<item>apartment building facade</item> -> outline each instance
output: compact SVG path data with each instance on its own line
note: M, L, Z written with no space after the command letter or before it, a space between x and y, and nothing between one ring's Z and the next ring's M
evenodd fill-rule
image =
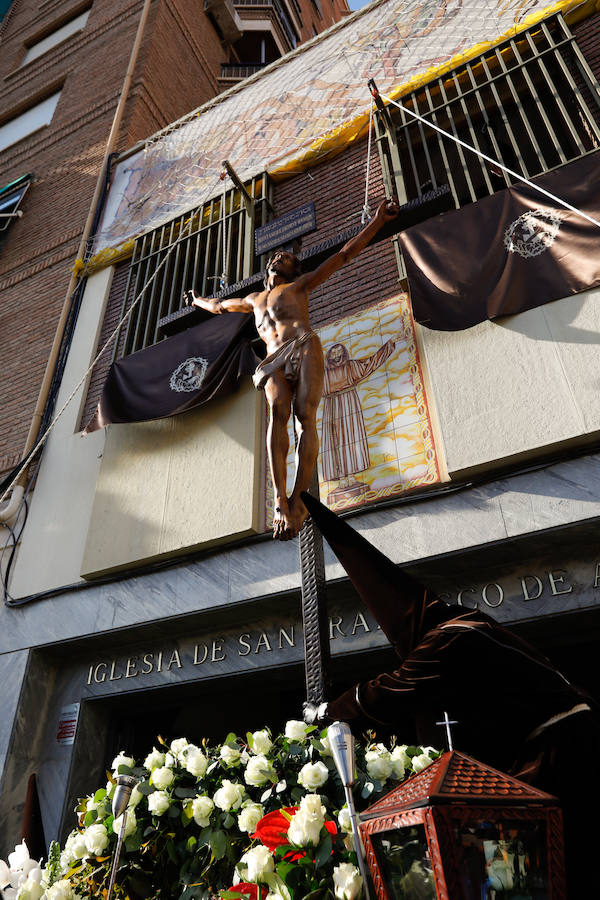
M220 103L206 105L120 157L86 274L86 285L57 402L58 410L83 379L47 442L29 499L29 514L7 578L0 669L6 688L2 703L2 852L17 838L28 776L36 772L46 839L68 832L73 799L100 784L106 762L124 746L134 756L150 746L156 733L195 740L271 725L299 715L304 683L298 542L275 543L268 532L273 503L265 470L265 400L246 377L231 395L170 418L110 426L80 436L99 398L109 364L177 339L162 330L177 322L201 329L207 319L180 308L183 288L232 296L258 285L268 248L268 226L295 229L306 269L339 247L386 195L408 204L406 224L476 210L517 181L413 119L411 110L530 180L592 161L600 145L600 16L591 8L494 9L495 21L482 24L480 2L441 10L389 1L373 5L280 63L272 63ZM600 690L594 665L600 569L596 546L599 409L597 394L598 289L595 285L512 316L460 330L433 330L414 321L400 244L390 236L371 246L311 297L311 322L321 337L331 384L341 355L348 362L343 390L354 393L351 428L335 410L331 385L319 413L321 498L381 549L452 603L480 607L540 644L592 693ZM392 653L332 556L326 554L333 689L391 666ZM375 75L385 109L370 105L364 75ZM218 176L226 156L243 186ZM90 375L87 367L114 331L111 347ZM199 133L204 137L202 164L195 149ZM404 35L394 25L402 13L408 25ZM65 720L76 724L65 740ZM300 116L310 102L309 125ZM248 124L241 137L233 123Z

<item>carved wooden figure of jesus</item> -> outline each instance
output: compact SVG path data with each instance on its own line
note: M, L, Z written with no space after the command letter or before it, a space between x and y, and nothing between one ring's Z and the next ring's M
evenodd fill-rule
M274 539L289 540L296 536L308 514L300 495L308 489L316 463L319 446L316 422L317 409L323 390L324 365L321 344L309 323L309 298L311 291L359 254L382 227L398 215L398 207L394 201L384 201L379 207L375 216L359 233L313 271L301 275L299 259L292 253L277 249L268 261L265 273L264 289L250 294L243 298L213 299L198 297L193 290L185 292L184 299L193 305L215 314L227 312L254 313L257 331L267 347L267 356L258 366L253 377L256 388L264 389L270 412L267 434L267 451L275 496ZM288 498L286 487L286 463L289 446L287 423L293 411L297 439L296 470L293 490Z

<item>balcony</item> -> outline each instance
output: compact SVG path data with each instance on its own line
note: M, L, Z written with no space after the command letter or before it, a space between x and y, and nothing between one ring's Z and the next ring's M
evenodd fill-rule
M293 23L289 13L282 0L233 0L235 8L242 23L243 30L273 30L275 39L280 47L280 52L283 54L296 47L300 40L298 32Z

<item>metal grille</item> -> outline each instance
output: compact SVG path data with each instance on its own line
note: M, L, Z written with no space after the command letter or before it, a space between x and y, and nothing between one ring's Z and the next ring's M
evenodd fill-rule
M402 104L489 156L529 178L568 162L600 147L600 89L562 16L555 15L519 35L487 51L475 59L452 70L402 99ZM509 176L398 109L390 106L388 124L379 114L376 118L378 139L384 172L390 191L397 191L400 203L419 197L427 190L449 182L456 209L492 193L512 183Z
M225 286L234 284L261 270L264 260L254 255L254 228L267 223L270 216L270 186L267 175L254 177L246 186L250 201L234 187L218 197L140 237L135 244L120 318L124 316L131 303L146 286L143 297L121 330L113 352L113 360L154 344L159 340L158 325L160 319L181 308L183 291L193 288L202 296L215 296ZM174 244L174 248L155 278L150 280Z

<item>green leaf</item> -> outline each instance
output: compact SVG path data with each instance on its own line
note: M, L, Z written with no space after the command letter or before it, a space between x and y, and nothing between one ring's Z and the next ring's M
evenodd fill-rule
M252 749L253 747L253 737L251 732L247 732L246 734L246 738L248 746Z
M84 823L85 827L89 827L91 825L96 821L98 816L97 812L98 811L94 809L87 812L84 818Z
M167 816L172 819L178 818L180 814L180 807L176 804L172 804L169 808L167 812Z
M223 819L222 825L226 829L230 829L235 823L235 818L229 812Z
M94 802L99 803L106 798L106 789L104 788L99 788L94 795Z
M174 795L178 798L183 798L187 799L190 798L194 798L198 795L196 789L192 788L177 787L174 791Z
M122 764L118 766L117 770L117 774L120 775L131 775L132 773L132 768L123 764Z
M331 835L328 833L326 837L321 841L318 847L315 859L316 868L319 869L328 861L331 855L332 847L332 842Z
M188 838L186 845L188 852L192 852L196 846L198 842L196 836L192 836Z
M155 789L152 784L148 781L140 781L137 786L138 791L143 795L147 796L152 793Z
M166 844L167 852L172 862L178 863L178 859L173 842L170 838Z
M216 860L219 860L223 858L227 850L228 840L226 834L221 830L214 830L210 839L210 845L213 853Z
M128 853L130 852L134 852L140 849L143 839L142 835L141 828L138 828L135 832L126 838L125 843L125 847Z
M234 733L230 732L225 739L224 744L231 746L231 745L235 745L237 741L237 737Z

